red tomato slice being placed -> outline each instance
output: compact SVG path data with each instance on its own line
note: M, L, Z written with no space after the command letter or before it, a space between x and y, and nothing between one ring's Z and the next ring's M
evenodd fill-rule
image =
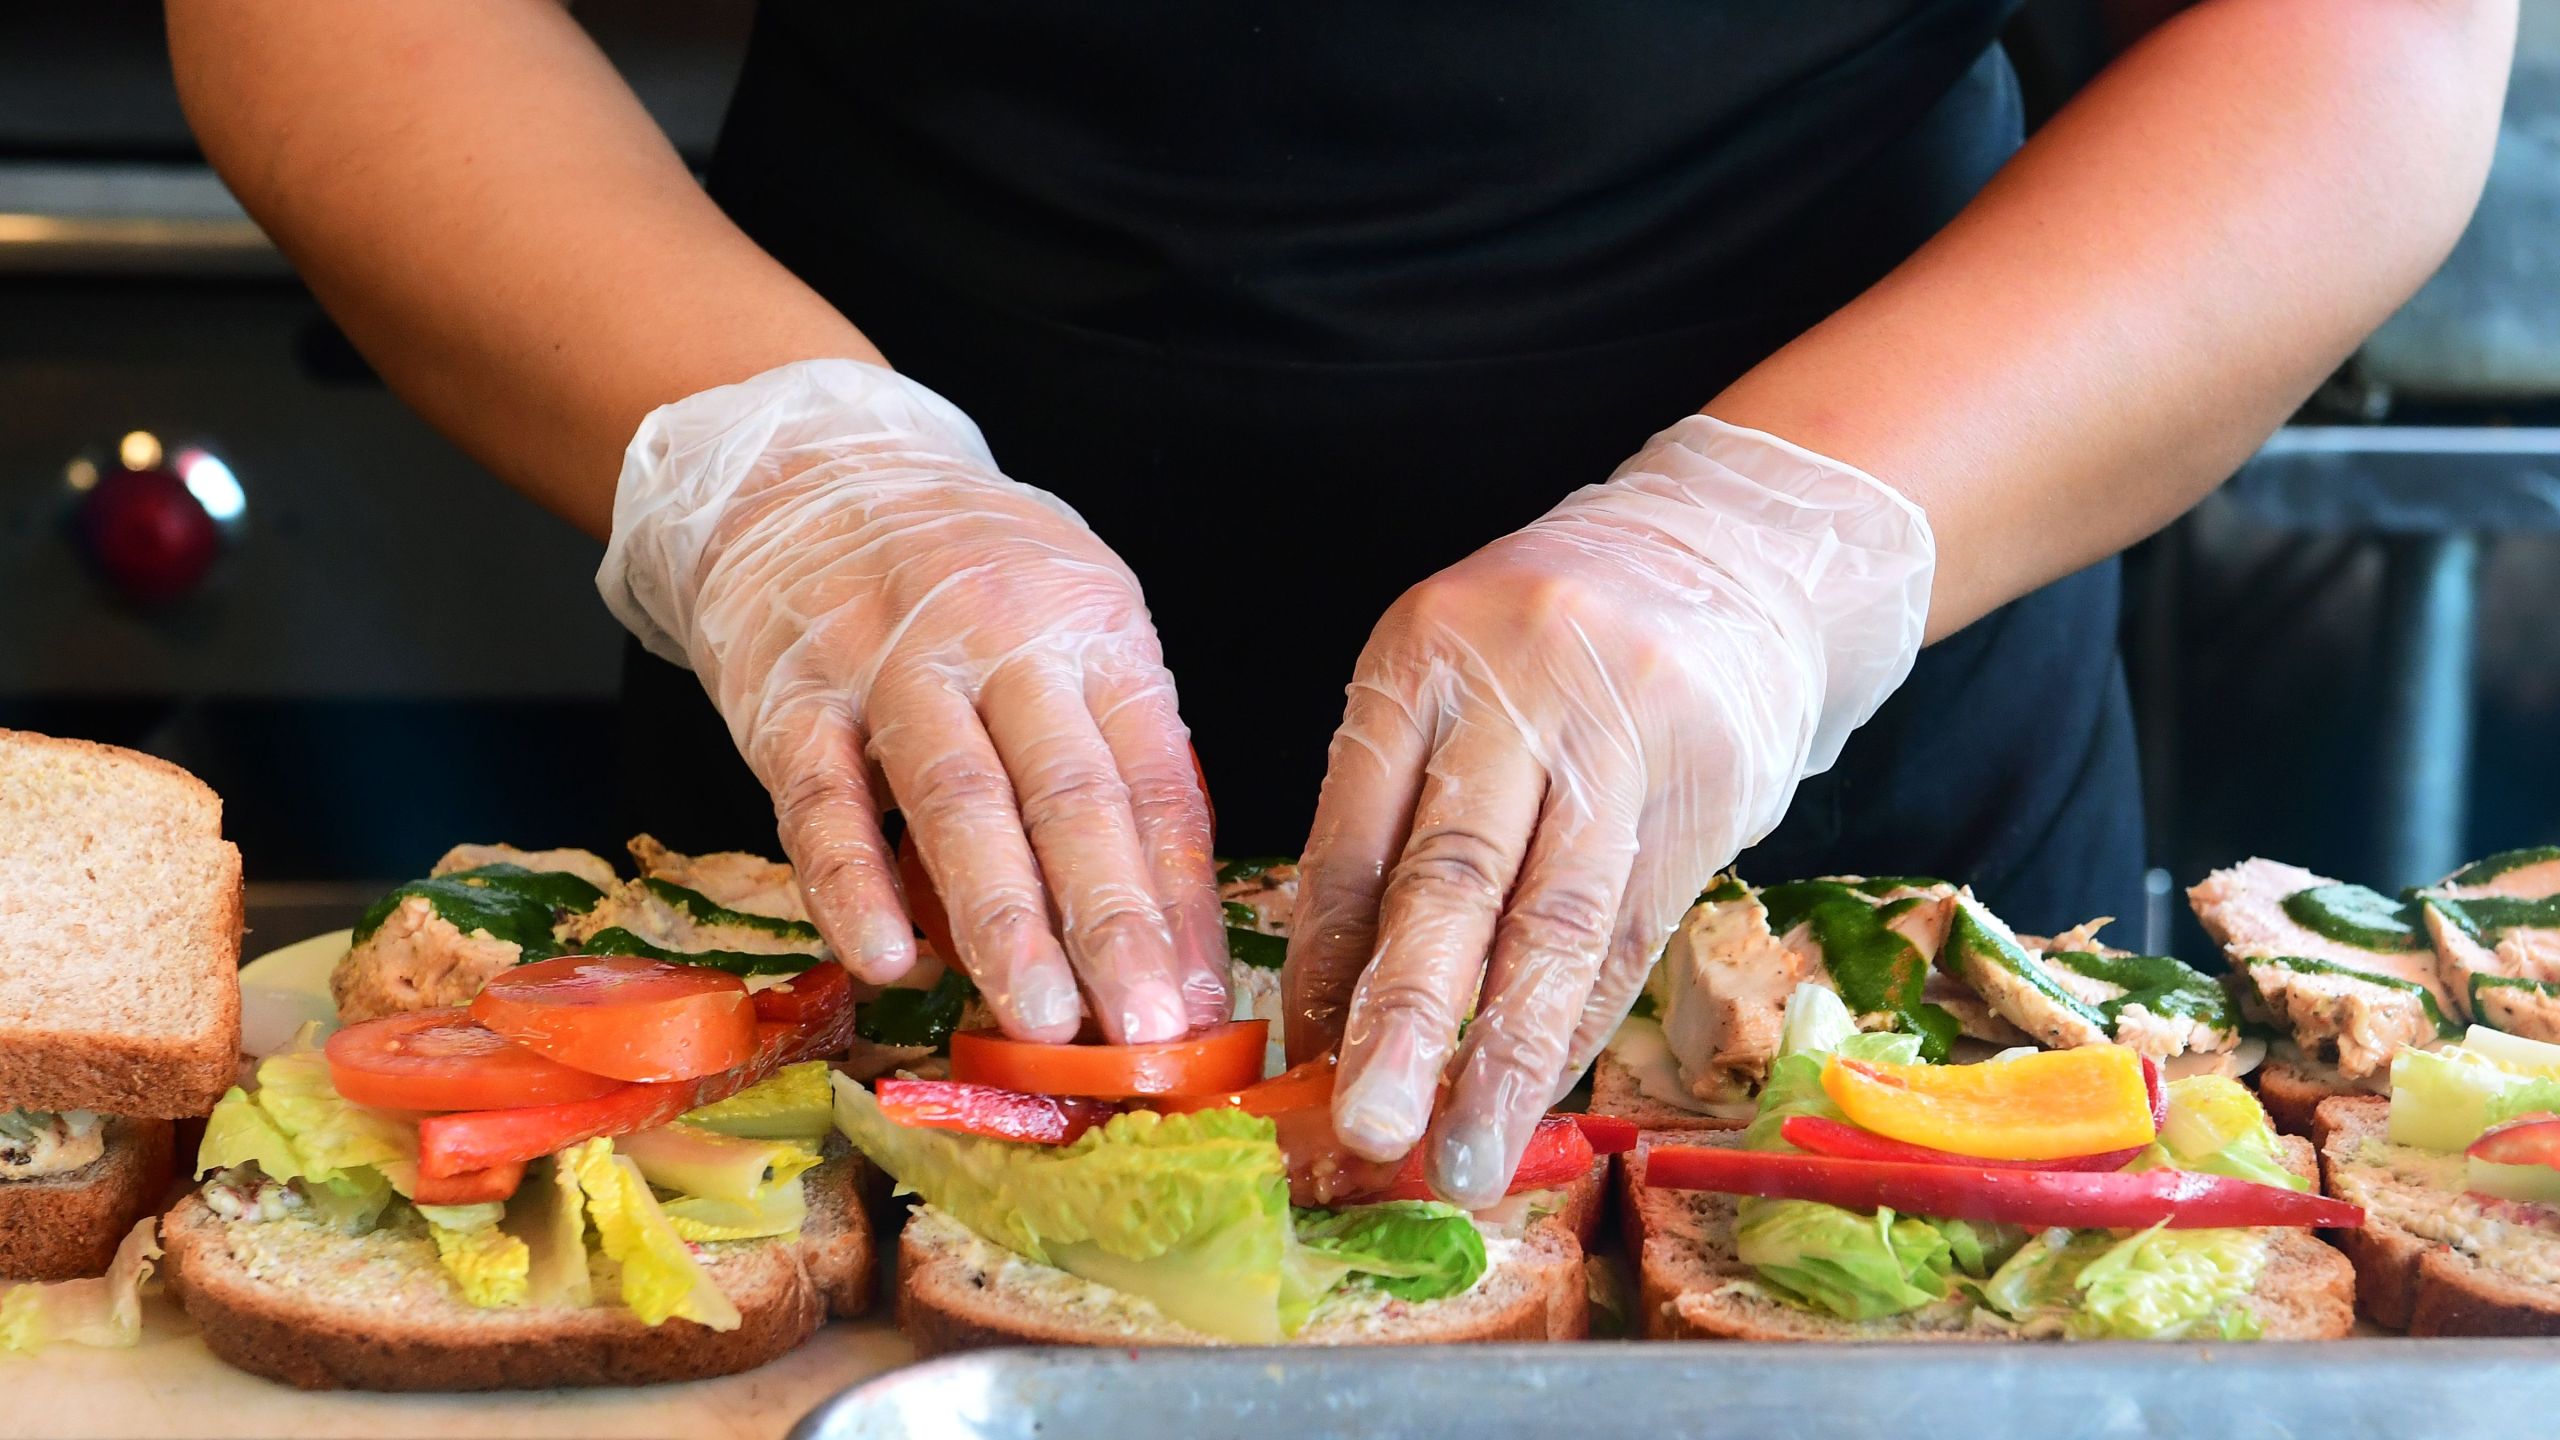
M1031 1094L960 1082L882 1078L874 1083L874 1093L886 1118L900 1125L945 1130L1010 1141L1051 1145L1065 1144L1107 1121L1117 1109L1104 1101Z
M958 957L947 915L922 861L919 847L910 828L900 839L897 849L897 865L900 887L906 901L910 918L923 935L925 944L947 965L957 965Z
M1114 1099L1234 1092L1254 1083L1261 1073L1268 1021L1223 1022L1178 1041L1139 1045L1018 1042L989 1029L956 1032L951 1038L951 1071L953 1080L1039 1094Z
M548 1059L489 1030L461 1006L388 1016L347 1027L331 1035L324 1046L333 1086L341 1097L354 1104L393 1109L429 1111L477 1110L593 1099L618 1087L615 1080Z
M492 979L470 1006L471 1015L499 1035L576 1069L635 1083L691 1080L739 1067L755 1052L757 1012L742 979L719 970L635 957L566 956L514 968Z
M454 1206L504 1202L513 1196L521 1184L526 1163L515 1161L450 1177L431 1177L421 1173L415 1181L411 1198L416 1204Z
M1336 1058L1331 1052L1233 1092L1169 1095L1148 1102L1156 1109L1169 1113L1228 1108L1266 1117L1328 1105L1334 1088Z
M1549 1114L1540 1119L1505 1194L1515 1194L1535 1190L1563 1188L1591 1171L1597 1152L1575 1115ZM1357 1197L1359 1202L1439 1199L1425 1178L1425 1152L1431 1143L1427 1139L1410 1151L1390 1182L1382 1189Z

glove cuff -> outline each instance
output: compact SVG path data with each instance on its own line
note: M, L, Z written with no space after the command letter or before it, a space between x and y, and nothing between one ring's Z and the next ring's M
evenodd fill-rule
M1691 548L1771 606L1805 618L1805 625L1789 627L1819 645L1816 667L1824 679L1822 702L1802 774L1817 774L1834 764L1849 734L1868 720L1910 672L1924 635L1935 562L1934 539L1925 513L1905 496L1863 471L1764 432L1693 414L1662 431L1614 474L1608 487L1682 501L1693 512L1668 526Z
M690 665L684 639L690 632L704 555L725 510L736 497L782 476L793 451L858 448L887 457L931 458L995 474L995 462L976 424L956 406L925 386L884 367L842 358L801 360L664 405L646 416L627 447L616 490L611 533L595 582L608 610L652 653L679 665Z

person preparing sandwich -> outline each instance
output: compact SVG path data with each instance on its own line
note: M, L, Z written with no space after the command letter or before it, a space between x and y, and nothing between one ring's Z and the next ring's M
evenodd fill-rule
M208 154L393 387L504 478L610 543L599 585L650 653L691 667L772 803L817 924L858 977L885 982L916 960L883 821L898 811L951 915L959 959L1017 1040L1159 1042L1227 1012L1203 764L1227 854L1307 845L1287 982L1292 1055L1341 1049L1331 1116L1346 1146L1383 1163L1430 1135L1430 1184L1468 1205L1502 1194L1541 1113L1605 1040L1684 907L1746 846L1762 871L1962 875L2018 924L2050 928L2134 904L2141 836L2110 559L2223 477L2441 259L2481 187L2516 17L2512 0L2210 0L2160 22L2024 146L2000 0L1846 0L1818 6L1082 6L1041 13L972 4L765 4L705 195L562 7L539 0L347 8L170 5L179 85ZM634 747L659 803L692 799L709 746ZM680 738L689 704L649 662L632 679L634 721ZM2129 34L2175 6L2111 4Z

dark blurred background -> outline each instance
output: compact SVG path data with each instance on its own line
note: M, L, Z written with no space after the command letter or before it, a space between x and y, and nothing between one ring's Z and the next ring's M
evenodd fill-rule
M156 10L19 6L0 16L0 724L132 744L183 763L221 791L253 884L253 920L272 942L464 839L618 845L610 758L621 637L592 590L597 548L478 470L390 398L200 162L171 92ZM2387 886L2422 880L2483 851L2560 837L2560 427L2560 345L2560 0L2527 0L2523 45L2488 200L2447 270L2235 482L2134 558L2125 633L2153 792L2154 945L2172 936L2171 888L2252 852ZM689 159L702 160L717 133L752 4L621 0L579 12ZM2085 6L2037 0L2009 38L2034 109L2048 113L2105 53Z

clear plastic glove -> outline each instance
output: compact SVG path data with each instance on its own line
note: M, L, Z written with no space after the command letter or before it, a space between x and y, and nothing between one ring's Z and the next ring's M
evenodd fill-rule
M962 963L1009 1034L1042 1041L1069 1041L1081 1026L1079 979L1101 1032L1112 1041L1160 1041L1227 1014L1225 952L1210 852L1210 821L1169 676L1135 577L1062 500L1002 477L973 422L936 394L883 368L842 359L800 362L660 408L644 421L626 455L599 586L610 609L656 654L693 667L776 806L780 833L822 934L857 976L881 984L908 971L916 951L881 821L899 809L949 916Z
M1615 1030L1679 917L1719 869L1778 823L1800 778L1830 766L1846 738L1907 675L1923 634L1935 549L1923 514L1868 475L1763 434L1694 415L1663 432L1614 476L1407 592L1380 622L1358 662L1306 854L1284 985L1293 1060L1341 1044L1333 1120L1345 1146L1374 1160L1400 1157L1423 1136L1454 1053L1460 1059L1427 1156L1431 1184L1457 1203L1482 1206L1503 1194L1538 1116L1561 1096Z

